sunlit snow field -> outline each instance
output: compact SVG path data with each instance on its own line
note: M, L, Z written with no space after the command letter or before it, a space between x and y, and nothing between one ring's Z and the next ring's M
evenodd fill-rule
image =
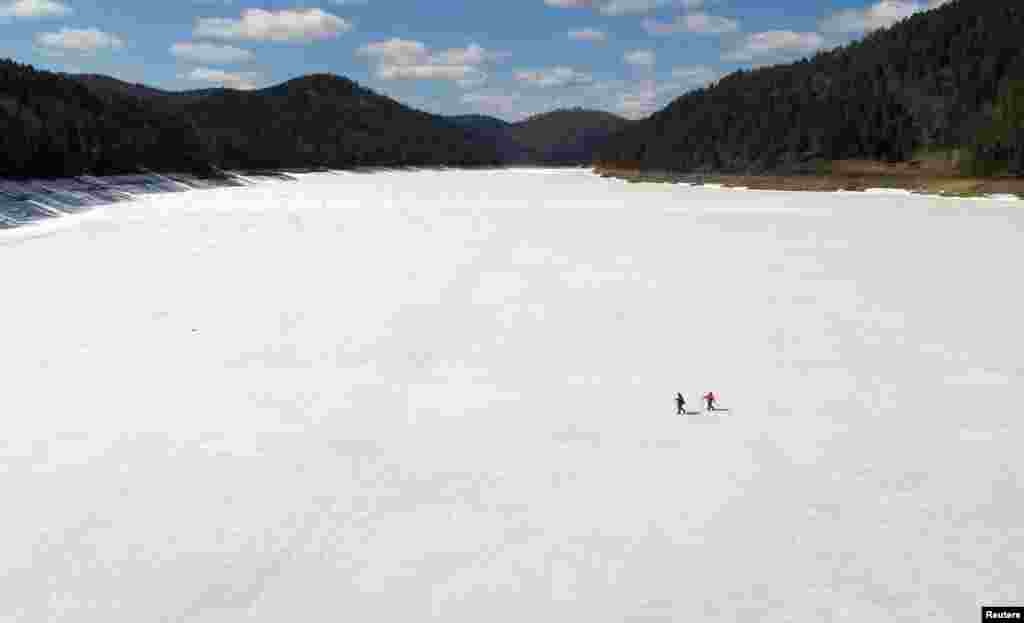
M976 621L980 605L1024 602L1022 456L1024 203L874 194L791 193L623 183L582 170L305 174L300 181L155 196L0 233L0 488L0 621L247 623L366 621L924 621ZM696 410L710 389L730 414L676 416L673 395L680 390Z

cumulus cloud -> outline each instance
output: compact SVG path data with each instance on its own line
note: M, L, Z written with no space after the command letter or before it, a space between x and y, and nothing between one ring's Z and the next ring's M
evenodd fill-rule
M545 88L577 86L590 84L594 81L591 75L577 71L569 67L563 66L559 66L544 69L528 71L527 70L515 72L514 76L516 80L527 83L533 86Z
M486 81L487 75L483 68L486 64L504 59L507 54L488 51L474 42L465 48L454 48L433 52L422 42L397 38L366 44L357 50L356 54L376 64L375 75L381 80L442 80L453 81L464 87L478 86Z
M198 18L193 36L200 39L243 40L282 42L306 42L331 38L350 30L353 26L347 20L317 8L311 9L287 9L276 11L257 9L245 9L239 19L225 18Z
M936 8L949 2L950 0L880 0L864 8L847 9L836 12L821 21L819 27L823 32L836 33L861 33L889 26L915 13L925 10Z
M645 117L658 110L658 92L656 84L653 80L644 80L619 93L615 108L618 113L627 118L636 119Z
M671 72L672 80L657 84L656 91L658 96L668 96L673 98L697 88L704 87L718 79L721 74L710 67L703 65L683 66L674 68Z
M412 65L425 61L429 54L427 46L420 41L393 38L388 40L370 43L363 46L357 51L357 55L374 59L380 62L395 65Z
M512 116L518 111L518 107L521 97L517 94L512 94L500 92L475 92L462 94L461 103L472 105L479 112L502 116Z
M568 33L568 38L572 40L583 41L589 41L602 42L607 40L607 34L603 31L590 28L583 28L585 29L571 30Z
M470 92L461 98L462 103L470 105L477 112L493 115L512 120L527 118L532 115L547 112L559 108L581 107L591 109L612 111L629 118L642 118L664 106L675 94L661 92L663 88L648 76L640 80L602 79L568 91L554 91L559 95L555 96L548 90L509 91L490 89Z
M73 10L61 3L51 0L15 0L17 1L0 3L0 19L15 18L25 18L58 17L70 14Z
M204 64L230 64L250 61L254 58L251 51L231 46L206 43L186 42L180 42L172 45L169 52L180 60Z
M677 17L674 21L666 23L651 19L645 19L642 23L644 29L651 35L667 35L682 32L709 34L718 34L734 32L739 29L738 22L733 19L701 13L693 13Z
M687 86L702 86L714 81L719 77L719 73L710 67L703 65L695 65L693 66L682 66L673 68L671 72L672 77L680 84Z
M617 79L605 80L597 81L587 87L588 90L594 93L601 93L601 94L620 91L627 88L628 84L625 80Z
M61 28L59 31L38 33L35 37L35 42L42 52L53 55L62 55L68 53L90 55L102 50L111 50L123 48L125 44L123 40L117 36L94 28L82 29Z
M656 60L654 51L650 50L634 50L625 53L624 58L625 62L633 66L648 68L653 67Z
M428 65L414 65L412 66L379 66L377 72L377 77L384 80L444 80L456 82L463 86L471 86L479 84L485 81L485 76L476 68L464 66Z
M724 60L737 61L750 61L757 58L770 57L788 57L798 55L808 55L821 48L825 45L825 40L821 35L815 32L797 32L785 30L775 30L749 34L741 40L738 46L723 55Z
M562 8L583 8L594 9L604 15L614 16L635 13L645 13L659 7L671 4L671 0L544 0L547 6Z
M260 79L259 74L253 73L236 73L223 71L223 70L200 67L178 77L189 80L218 84L230 88L241 90L250 90L256 88L256 84Z

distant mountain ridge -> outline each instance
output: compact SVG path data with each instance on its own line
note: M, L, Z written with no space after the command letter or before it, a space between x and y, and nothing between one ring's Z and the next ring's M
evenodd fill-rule
M113 94L134 97L151 101L157 98L197 98L222 93L229 90L221 87L178 91L166 91L138 83L131 83L108 76L99 74L64 74L58 75L80 82L94 93L101 97Z
M490 116L477 114L466 114L462 115L447 116L446 120L460 127L476 130L495 130L504 129L512 125L512 123Z
M314 73L258 90L215 88L173 92L97 74L63 74L44 71L8 60L0 60L0 177L47 177L133 173L141 171L178 172L211 175L222 169L342 168L356 166L546 164L588 164L597 146L629 121L600 111L559 110L514 124L484 115L439 116L415 110L341 76Z
M597 150L608 138L629 125L631 121L607 112L576 108L556 110L531 116L525 120L513 123L482 115L458 115L445 118L451 123L468 129L481 139L495 144L504 162L511 164L527 164L531 163L559 165L591 163Z
M437 116L412 109L363 87L348 79L328 74L313 74L257 91L236 91L230 90L181 102L181 109L209 138L214 159L226 168L326 167L373 165L494 165L500 162L498 154L491 146L476 142L467 131L450 126Z
M905 161L931 153L959 161L964 170L982 174L1005 173L1024 175L1024 52L1020 42L1024 27L1024 4L1018 0L953 1L941 7L916 14L843 47L816 54L812 59L730 74L712 86L683 95L658 112L614 136L600 148L596 159L609 168L747 173L780 172L815 172L829 161L854 158Z
M500 158L494 147L437 116L412 109L339 76L315 74L256 91L222 89L170 92L99 75L72 76L39 70L8 60L0 60L0 177L50 177L131 173L148 170L213 174L219 169L424 165L478 166L500 164Z
M629 124L628 120L606 112L578 108L557 110L532 116L525 120L513 123L487 115L470 114L436 117L442 121L459 129L467 141L482 149L496 151L498 163L510 164L590 164L597 148L610 136ZM241 91L224 88L171 92L123 82L107 76L87 75L71 77L100 92L112 91L146 99L164 109L188 112L197 118L202 126L223 128L230 123L221 113L229 114L231 106L249 106L243 102L254 95L273 98L290 97L302 98L310 93L329 94L344 97L379 98L383 97L346 78L325 74L314 74L296 78L274 86L252 91ZM222 161L226 166L242 166L248 160L250 166L267 166L267 159L243 158L237 152L231 157L221 153ZM330 119L323 119L324 127L329 129ZM383 98L391 105L401 105L388 98ZM226 133L217 129L217 135Z
M517 143L524 146L538 162L550 164L590 164L599 148L612 136L630 127L633 122L611 113L580 108L557 110L532 116L511 126L508 131L509 136Z

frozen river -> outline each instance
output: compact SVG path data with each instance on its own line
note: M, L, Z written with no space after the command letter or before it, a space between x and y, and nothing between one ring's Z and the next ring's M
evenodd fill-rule
M0 553L0 621L247 623L366 621L862 621L976 621L980 605L1024 602L1022 455L1024 204L884 194L791 193L623 183L577 169L301 175L301 180L152 196L1 233L0 484L4 493ZM681 391L694 409L705 391L717 392L730 414L676 416L673 395Z

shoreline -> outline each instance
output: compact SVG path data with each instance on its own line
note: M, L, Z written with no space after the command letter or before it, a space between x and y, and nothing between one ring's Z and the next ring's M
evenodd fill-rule
M315 173L338 175L354 174L361 175L388 172L442 172L452 170L498 170L520 168L552 168L540 165L532 166L479 165L475 166L447 165L369 165L356 167L334 169L315 167L302 168L215 170L206 175L184 172L164 172L146 171L105 176L84 175L60 178L0 178L0 231L19 228L53 219L82 213L98 208L133 200L141 196L168 194L228 187L240 187L271 182L298 182L301 175Z
M1024 201L1024 178L1006 177L984 178L960 176L917 170L909 166L880 165L873 169L866 167L848 167L845 171L817 174L780 174L770 175L698 173L687 173L664 171L647 171L628 168L598 166L593 169L595 174L634 183L685 183L695 185L719 185L726 188L762 190L825 192L861 192L871 189L905 190L913 194L932 195L960 198L987 197L994 195L1012 195Z
M186 173L164 173L148 172L101 177L83 176L64 178L18 180L0 177L0 230L20 227L55 217L71 215L99 207L131 200L139 196L264 183L298 181L298 175L311 173L344 174L368 174L399 171L495 170L542 169L587 170L600 177L620 179L632 183L686 184L738 189L825 192L860 192L877 189L892 189L916 194L955 198L991 198L1024 200L1024 177L977 178L953 175L929 166L917 168L914 163L870 163L852 162L836 163L832 172L816 174L765 175L686 173L605 166L524 164L487 166L367 166L344 169L323 169L219 170L209 177Z

